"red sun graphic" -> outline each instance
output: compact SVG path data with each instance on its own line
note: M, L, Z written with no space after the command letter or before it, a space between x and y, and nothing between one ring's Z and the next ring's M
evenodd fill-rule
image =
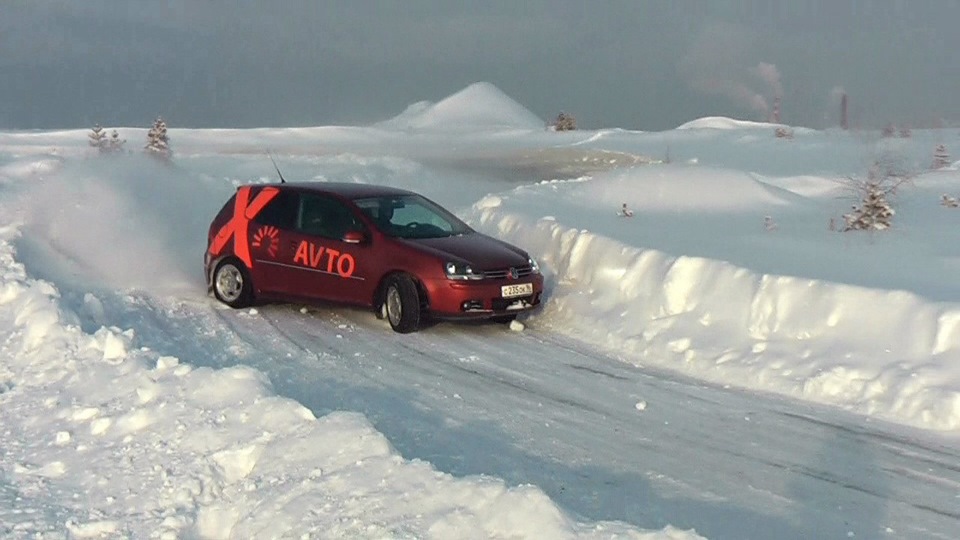
M279 232L277 228L272 226L261 226L254 235L252 243L252 247L265 249L272 258L276 258L279 248Z

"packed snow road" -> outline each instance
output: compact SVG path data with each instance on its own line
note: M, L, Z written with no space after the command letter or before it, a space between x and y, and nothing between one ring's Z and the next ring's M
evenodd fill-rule
M244 311L227 310L208 298L159 297L100 293L97 310L84 309L78 292L73 299L90 326L117 319L133 326L142 345L212 368L244 363L268 373L278 394L298 400L319 416L335 410L362 411L405 457L423 459L454 475L496 475L511 484L533 483L574 514L593 520L621 520L646 528L689 527L710 538L954 538L960 527L960 450L942 436L878 423L826 408L759 394L714 387L665 373L637 368L564 337L530 328L519 333L497 324L441 324L401 337L367 311L277 304Z

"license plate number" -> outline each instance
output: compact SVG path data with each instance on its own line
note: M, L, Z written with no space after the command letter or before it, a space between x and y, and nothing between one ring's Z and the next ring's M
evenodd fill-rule
M501 296L504 298L509 298L523 296L532 294L533 290L533 287L531 283L526 283L522 284L501 286Z

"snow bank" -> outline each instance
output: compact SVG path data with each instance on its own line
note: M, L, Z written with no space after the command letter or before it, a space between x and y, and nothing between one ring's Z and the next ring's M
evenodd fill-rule
M543 262L551 289L538 323L600 345L634 363L662 366L718 383L782 393L925 428L951 430L960 426L960 304L932 302L907 292L867 288L812 279L759 273L719 260L700 257L676 256L613 236L629 237L626 218L616 218L608 186L577 182L518 188L512 194L486 198L473 206L469 218L482 229L526 248ZM771 203L777 200L768 190L742 182L740 190L734 182L730 201ZM584 221L596 225L598 233L570 225ZM607 216L604 220L596 208L604 208ZM663 209L663 200L650 205Z
M727 117L712 116L700 118L683 124L677 127L678 130L693 129L734 129L757 128L767 128L772 129L782 125L777 124L762 122L740 120Z
M507 487L501 480L484 477L459 479L438 472L425 462L403 460L363 416L343 411L317 419L299 403L273 395L266 377L252 368L197 369L161 352L137 348L134 331L105 327L89 335L72 322L78 317L60 308L57 290L49 283L28 278L11 245L19 233L15 227L0 227L0 421L4 441L0 462L0 536L32 537L50 534L74 538L115 537L161 538L362 537L485 538L493 537L686 539L698 536L669 527L659 532L641 532L618 523L580 524L564 514L535 486ZM98 299L88 294L84 304L95 307Z

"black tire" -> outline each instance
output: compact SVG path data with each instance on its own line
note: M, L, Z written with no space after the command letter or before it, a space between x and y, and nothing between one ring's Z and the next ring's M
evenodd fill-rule
M419 328L421 319L421 309L420 296L415 282L411 276L404 274L400 274L390 278L386 285L384 295L384 302L386 317L393 330L399 333L409 333L414 332Z
M214 272L212 281L214 294L218 300L233 308L244 308L252 305L254 300L252 280L245 266L233 258L221 261L217 266Z
M494 316L490 320L495 323L507 325L513 322L517 318L517 314L512 314L508 315Z

